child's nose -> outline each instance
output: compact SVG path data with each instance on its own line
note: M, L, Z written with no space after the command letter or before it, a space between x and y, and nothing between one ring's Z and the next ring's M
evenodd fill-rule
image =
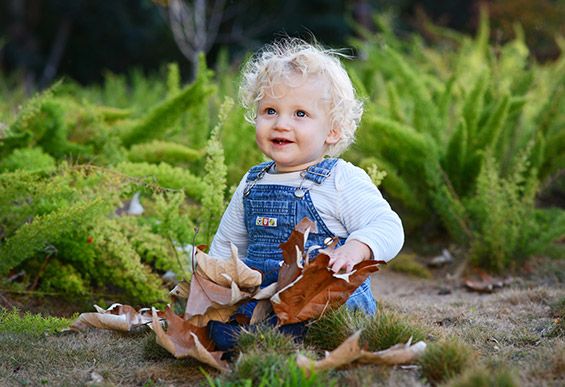
M275 124L275 129L278 130L289 130L291 129L291 125L290 120L289 118L283 115L279 115Z

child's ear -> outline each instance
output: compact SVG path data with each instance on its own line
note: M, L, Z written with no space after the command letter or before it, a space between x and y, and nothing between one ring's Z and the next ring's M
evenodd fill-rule
M334 129L331 129L326 138L325 144L332 145L337 143L341 138L341 130L336 128L332 128Z

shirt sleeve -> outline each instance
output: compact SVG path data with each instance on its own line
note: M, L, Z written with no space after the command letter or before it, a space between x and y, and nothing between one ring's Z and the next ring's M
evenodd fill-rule
M339 199L337 203L340 220L349 234L348 240L356 240L366 244L371 250L373 259L388 261L395 257L401 249L404 242L404 231L400 217L391 208L389 204L364 170L349 163L345 162L344 168L340 168L335 181Z
M232 197L228 206L222 217L217 231L213 239L209 252L210 256L218 258L229 258L231 255L230 243L233 243L238 249L238 254L240 258L246 256L248 243L248 234L245 226L243 200L243 193L246 183L247 173L240 182Z

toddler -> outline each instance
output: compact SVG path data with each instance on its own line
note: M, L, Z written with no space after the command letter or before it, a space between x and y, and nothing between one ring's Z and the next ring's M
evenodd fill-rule
M323 246L327 237L339 236L339 246L330 256L331 270L349 272L355 264L368 259L388 261L396 255L403 245L404 235L401 221L363 170L337 157L354 141L354 135L362 114L362 103L356 98L354 88L336 53L297 39L286 39L267 46L244 66L240 95L248 121L255 125L257 146L271 160L253 167L246 173L236 190L223 216L209 252L211 256L230 257L230 242L235 244L245 263L263 274L262 288L276 281L283 256L279 245L287 240L295 225L306 216L316 223L318 232L309 234L305 250L312 245ZM371 294L370 277L353 293L346 303L347 307L361 310L370 315L376 314L376 302ZM212 321L209 325L211 335L220 350L229 349L234 343L233 337L238 327L234 321L227 324ZM241 307L237 313L250 317L255 304L251 302ZM303 324L297 327L287 327L293 334L302 328Z

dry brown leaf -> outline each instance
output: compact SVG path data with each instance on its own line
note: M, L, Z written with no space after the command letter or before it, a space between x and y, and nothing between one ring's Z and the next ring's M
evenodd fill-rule
M262 300L271 298L277 291L277 283L274 283L270 285L260 289L254 294L252 298L256 300Z
M234 312L238 309L237 305L233 306L228 306L216 309L212 308L208 309L206 313L202 315L195 315L188 318L185 314L185 318L193 324L200 327L203 327L207 325L209 321L214 320L214 321L225 322L229 321Z
M296 362L298 366L308 372L311 370L319 371L337 368L352 363L361 356L361 349L358 342L361 332L360 329L348 338L331 353L327 353L324 359L317 361L311 359L299 353L297 356Z
M189 293L190 283L185 280L183 280L177 284L169 293L172 296L180 298L187 299Z
M304 248L309 232L317 232L317 224L306 217L297 224L291 233L287 241L279 245L282 251L283 258L283 262L278 275L278 285L277 290L279 290L291 283L299 276L302 270L302 260L304 252Z
M254 288L260 285L262 281L262 277L261 273L248 267L243 261L239 259L236 245L231 244L231 255L229 259L221 259L212 257L197 248L195 256L198 264L197 268L197 272L203 275L216 284L226 287L230 287L233 281L241 288Z
M129 331L136 327L150 323L152 319L150 311L147 307L138 311L130 305L116 304L111 305L108 309L104 309L95 304L94 306L97 312L82 313L68 329L80 331L90 327L120 331Z
M163 347L177 358L191 357L196 359L219 370L224 371L228 371L228 366L226 362L221 360L222 352L209 352L201 341L206 339L207 345L211 345L206 332L206 328L196 327L185 320L175 315L170 308L167 308L166 317L168 328L166 332L163 329L157 318L157 313L153 314L153 322L152 327L156 334L156 342Z
M338 307L346 302L349 297L371 273L378 271L378 266L382 261L367 260L355 265L353 271L345 277L336 275L329 269L329 256L325 254L319 254L314 260L304 267L301 275L292 283L271 298L274 310L277 315L280 324L295 323L318 317L328 309Z
M311 370L318 371L338 368L355 362L377 364L392 365L396 365L413 363L425 351L426 345L422 340L412 346L409 342L405 344L398 344L386 350L375 352L366 351L360 348L359 343L359 338L362 331L358 330L333 351L326 354L325 358L318 361L313 360L301 354L297 355L296 361L298 366L308 372Z
M256 324L264 321L267 317L273 310L271 302L268 300L260 300L255 307L249 323L252 324Z
M405 344L397 344L390 348L382 351L374 352L362 351L361 357L357 361L364 363L392 365L410 364L414 362L422 355L425 350L426 346L425 342L420 341L412 345L410 341Z
M230 288L221 286L195 273L192 278L190 285L190 290L185 313L185 318L189 320L194 324L201 326L205 325L210 320L214 320L226 322L234 311L237 309L237 304L244 300L251 298L251 294L240 290L236 283L232 282Z

